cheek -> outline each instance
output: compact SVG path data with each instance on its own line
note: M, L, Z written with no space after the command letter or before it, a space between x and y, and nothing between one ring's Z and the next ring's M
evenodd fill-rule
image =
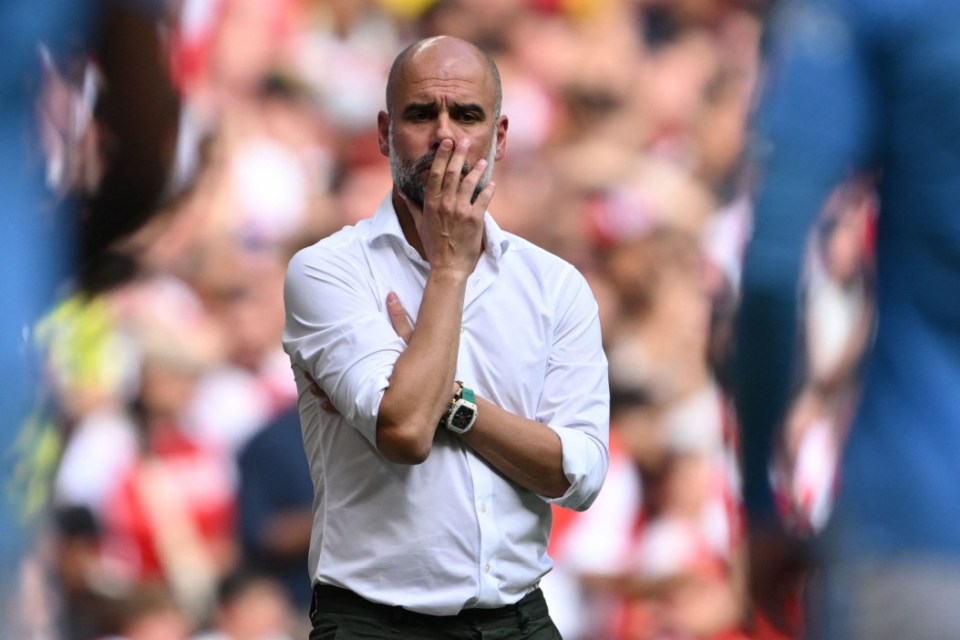
M418 157L428 150L431 142L431 138L428 132L424 129L412 127L403 127L394 131L394 144L396 152L409 157Z

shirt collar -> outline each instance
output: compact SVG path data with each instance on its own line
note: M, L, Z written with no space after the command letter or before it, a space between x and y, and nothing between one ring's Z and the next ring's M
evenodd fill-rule
M375 211L371 224L368 242L373 244L379 237L388 236L396 238L404 245L409 246L403 234L398 217L392 202L392 193L389 193L381 202ZM496 223L491 214L487 211L484 216L484 229L486 245L490 255L495 261L499 261L510 245L509 238Z

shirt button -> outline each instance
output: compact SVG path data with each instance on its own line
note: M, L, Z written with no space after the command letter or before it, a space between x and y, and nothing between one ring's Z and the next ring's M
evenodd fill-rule
M490 572L490 567L489 563L484 565L484 573L489 574Z
M487 510L486 505L485 503L481 503L480 506L480 510L482 513L486 513Z

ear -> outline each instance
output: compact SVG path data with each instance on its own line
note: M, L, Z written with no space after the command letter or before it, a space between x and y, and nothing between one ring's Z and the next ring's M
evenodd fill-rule
M389 134L390 118L386 111L379 111L377 121L378 136L379 152L385 157L389 157Z
M496 125L497 131L497 135L495 159L499 161L504 156L506 144L507 133L509 122L507 116L501 114Z

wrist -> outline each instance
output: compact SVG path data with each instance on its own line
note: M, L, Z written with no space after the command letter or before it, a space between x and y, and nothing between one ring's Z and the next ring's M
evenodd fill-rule
M448 285L455 285L460 284L465 285L472 271L469 268L446 264L440 265L431 264L430 272L428 276L429 279L438 281Z
M478 412L474 392L469 388L464 386L462 382L456 381L454 385L454 394L450 405L442 417L439 425L459 435L463 435L472 429L476 421Z

